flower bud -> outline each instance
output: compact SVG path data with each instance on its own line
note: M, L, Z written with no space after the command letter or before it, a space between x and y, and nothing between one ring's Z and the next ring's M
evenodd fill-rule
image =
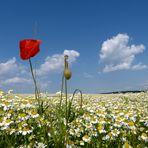
M69 80L70 79L72 74L69 68L65 68L64 71L64 75L67 80Z

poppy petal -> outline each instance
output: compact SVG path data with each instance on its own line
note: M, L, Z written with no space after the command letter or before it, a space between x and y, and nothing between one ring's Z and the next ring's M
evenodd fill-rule
M25 40L21 40L20 43L20 55L21 59L26 60L30 58L35 56L40 50L40 42L42 41L38 40L27 39Z

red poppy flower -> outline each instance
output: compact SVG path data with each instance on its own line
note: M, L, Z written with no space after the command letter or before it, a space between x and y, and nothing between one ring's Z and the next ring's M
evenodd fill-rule
M21 59L26 60L30 58L35 56L40 50L39 45L40 47L40 42L42 41L39 40L28 39L24 40L21 40L20 43L20 55Z

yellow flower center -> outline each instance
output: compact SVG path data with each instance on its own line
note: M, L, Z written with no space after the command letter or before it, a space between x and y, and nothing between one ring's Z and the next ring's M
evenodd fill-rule
M128 122L129 126L134 126L134 122L129 122L129 124Z

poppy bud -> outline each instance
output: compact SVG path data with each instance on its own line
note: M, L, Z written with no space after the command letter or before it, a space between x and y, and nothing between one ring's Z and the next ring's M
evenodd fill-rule
M65 68L64 71L64 75L67 80L69 80L70 79L72 74L69 68Z

